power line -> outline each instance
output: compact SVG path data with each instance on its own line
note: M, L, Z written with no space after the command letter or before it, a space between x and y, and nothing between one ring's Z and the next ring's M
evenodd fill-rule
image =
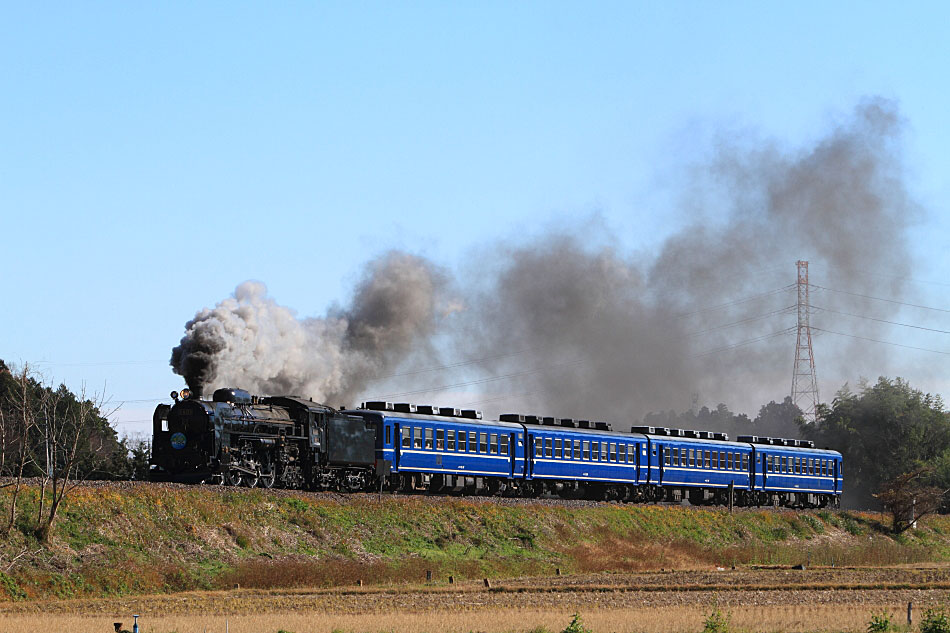
M711 311L742 304L753 301L758 299L788 291L795 287L795 284L789 284L787 286L751 296L717 305L711 306L693 311L676 315L677 318L681 318Z
M790 333L796 329L795 327L790 327L785 329L743 341L733 344L717 348L693 355L693 358L707 356L719 352L737 348L776 337L782 335Z
M796 308L795 304L781 309L772 311L764 314L717 326L703 330L687 334L687 336L694 336L711 332L762 319L778 314L788 313Z
M904 323L863 315L862 315L820 307L813 306L814 309L832 313L865 319L888 324L917 329L946 334L950 334L950 330L945 330Z
M946 313L950 313L950 309L937 308L933 307L899 301L891 299L876 297L868 295L835 289L813 284L809 284L814 288L858 297L881 301L900 305L924 309Z
M164 360L136 360L114 361L88 362L81 362L61 363L54 361L33 361L37 364L45 364L60 367L91 366L109 366L132 365L142 365L162 363L167 365L168 361L167 359Z
M900 347L910 349L935 353L945 355L950 355L950 351L944 351L912 346L904 344L887 341L840 332L814 327L813 329L823 332L856 339Z

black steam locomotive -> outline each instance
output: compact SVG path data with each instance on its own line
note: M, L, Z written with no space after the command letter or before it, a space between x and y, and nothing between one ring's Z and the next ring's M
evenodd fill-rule
M216 389L210 401L193 397L189 391L171 392L175 405L160 404L153 415L152 478L189 482L213 482L239 486L331 489L356 491L366 489L375 479L375 453L376 429L363 418L342 413L324 405L296 397L255 397L240 389Z

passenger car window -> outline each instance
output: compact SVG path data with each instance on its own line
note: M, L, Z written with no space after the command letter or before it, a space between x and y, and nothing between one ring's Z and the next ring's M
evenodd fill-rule
M411 428L400 427L401 445L405 448L409 448L411 443L410 432Z
M607 461L608 455L607 449L608 449L608 442L602 442L600 452L601 461Z
M535 453L535 457L543 457L543 438L534 437Z
M583 459L585 460L589 460L590 458L590 442L588 441L583 441Z
M490 434L489 449L490 454L498 454L498 435L493 433L494 434Z
M388 445L391 443L391 427L387 425L385 428L385 444Z
M433 429L429 428L425 429L425 449L433 449Z
M591 442L591 460L597 461L599 456L599 442Z
M745 453L743 454L742 455L742 470L748 472L749 468L749 454Z
M554 456L557 460L562 457L562 439L556 439L554 449Z
M706 450L705 452L704 450L704 467L708 469L709 468L711 464L711 460L710 451Z
M455 451L455 442L456 432L453 430L448 430L446 440L446 449L449 451Z
M670 466L671 464L672 454L672 450L674 449L666 448L665 450L664 461L665 465Z
M437 429L436 434L436 450L444 450L444 433L445 433L444 429Z
M483 454L488 454L488 433L480 433L479 452Z
M575 460L579 460L582 458L581 451L581 440L573 440L573 457Z
M694 449L689 449L689 466L694 468L695 464L695 454Z
M502 455L509 455L509 439L508 435L502 435L500 439L500 447Z
M718 452L713 450L712 455L712 468L714 469L718 469Z
M413 434L413 447L416 449L422 449L422 427L414 427Z
M688 466L687 455L687 449L680 449L680 467L684 467Z

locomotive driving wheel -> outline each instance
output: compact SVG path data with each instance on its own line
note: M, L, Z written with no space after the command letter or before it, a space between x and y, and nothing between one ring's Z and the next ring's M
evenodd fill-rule
M276 473L276 469L272 462L267 462L261 465L259 484L262 488L269 489L274 487L277 478Z
M240 471L234 470L229 470L224 477L224 481L226 485L235 486L241 486L243 479L243 475Z

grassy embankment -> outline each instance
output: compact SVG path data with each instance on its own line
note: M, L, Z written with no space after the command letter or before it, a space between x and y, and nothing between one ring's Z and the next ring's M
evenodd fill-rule
M501 505L491 501L355 495L340 503L339 497L266 493L261 491L140 485L127 489L80 487L66 501L47 548L33 541L29 519L36 512L36 491L29 488L20 500L20 522L9 537L0 542L0 569L7 568L14 557L24 555L0 577L0 601L47 597L112 596L234 587L259 588L422 582L428 569L440 583L453 574L457 579L552 574L557 567L565 573L695 568L752 564L877 565L950 559L950 517L929 518L918 531L898 538L887 535L878 515L834 511L811 513L749 511L730 514L724 510L605 504L581 507L534 504ZM0 513L8 508L9 494L0 491Z

